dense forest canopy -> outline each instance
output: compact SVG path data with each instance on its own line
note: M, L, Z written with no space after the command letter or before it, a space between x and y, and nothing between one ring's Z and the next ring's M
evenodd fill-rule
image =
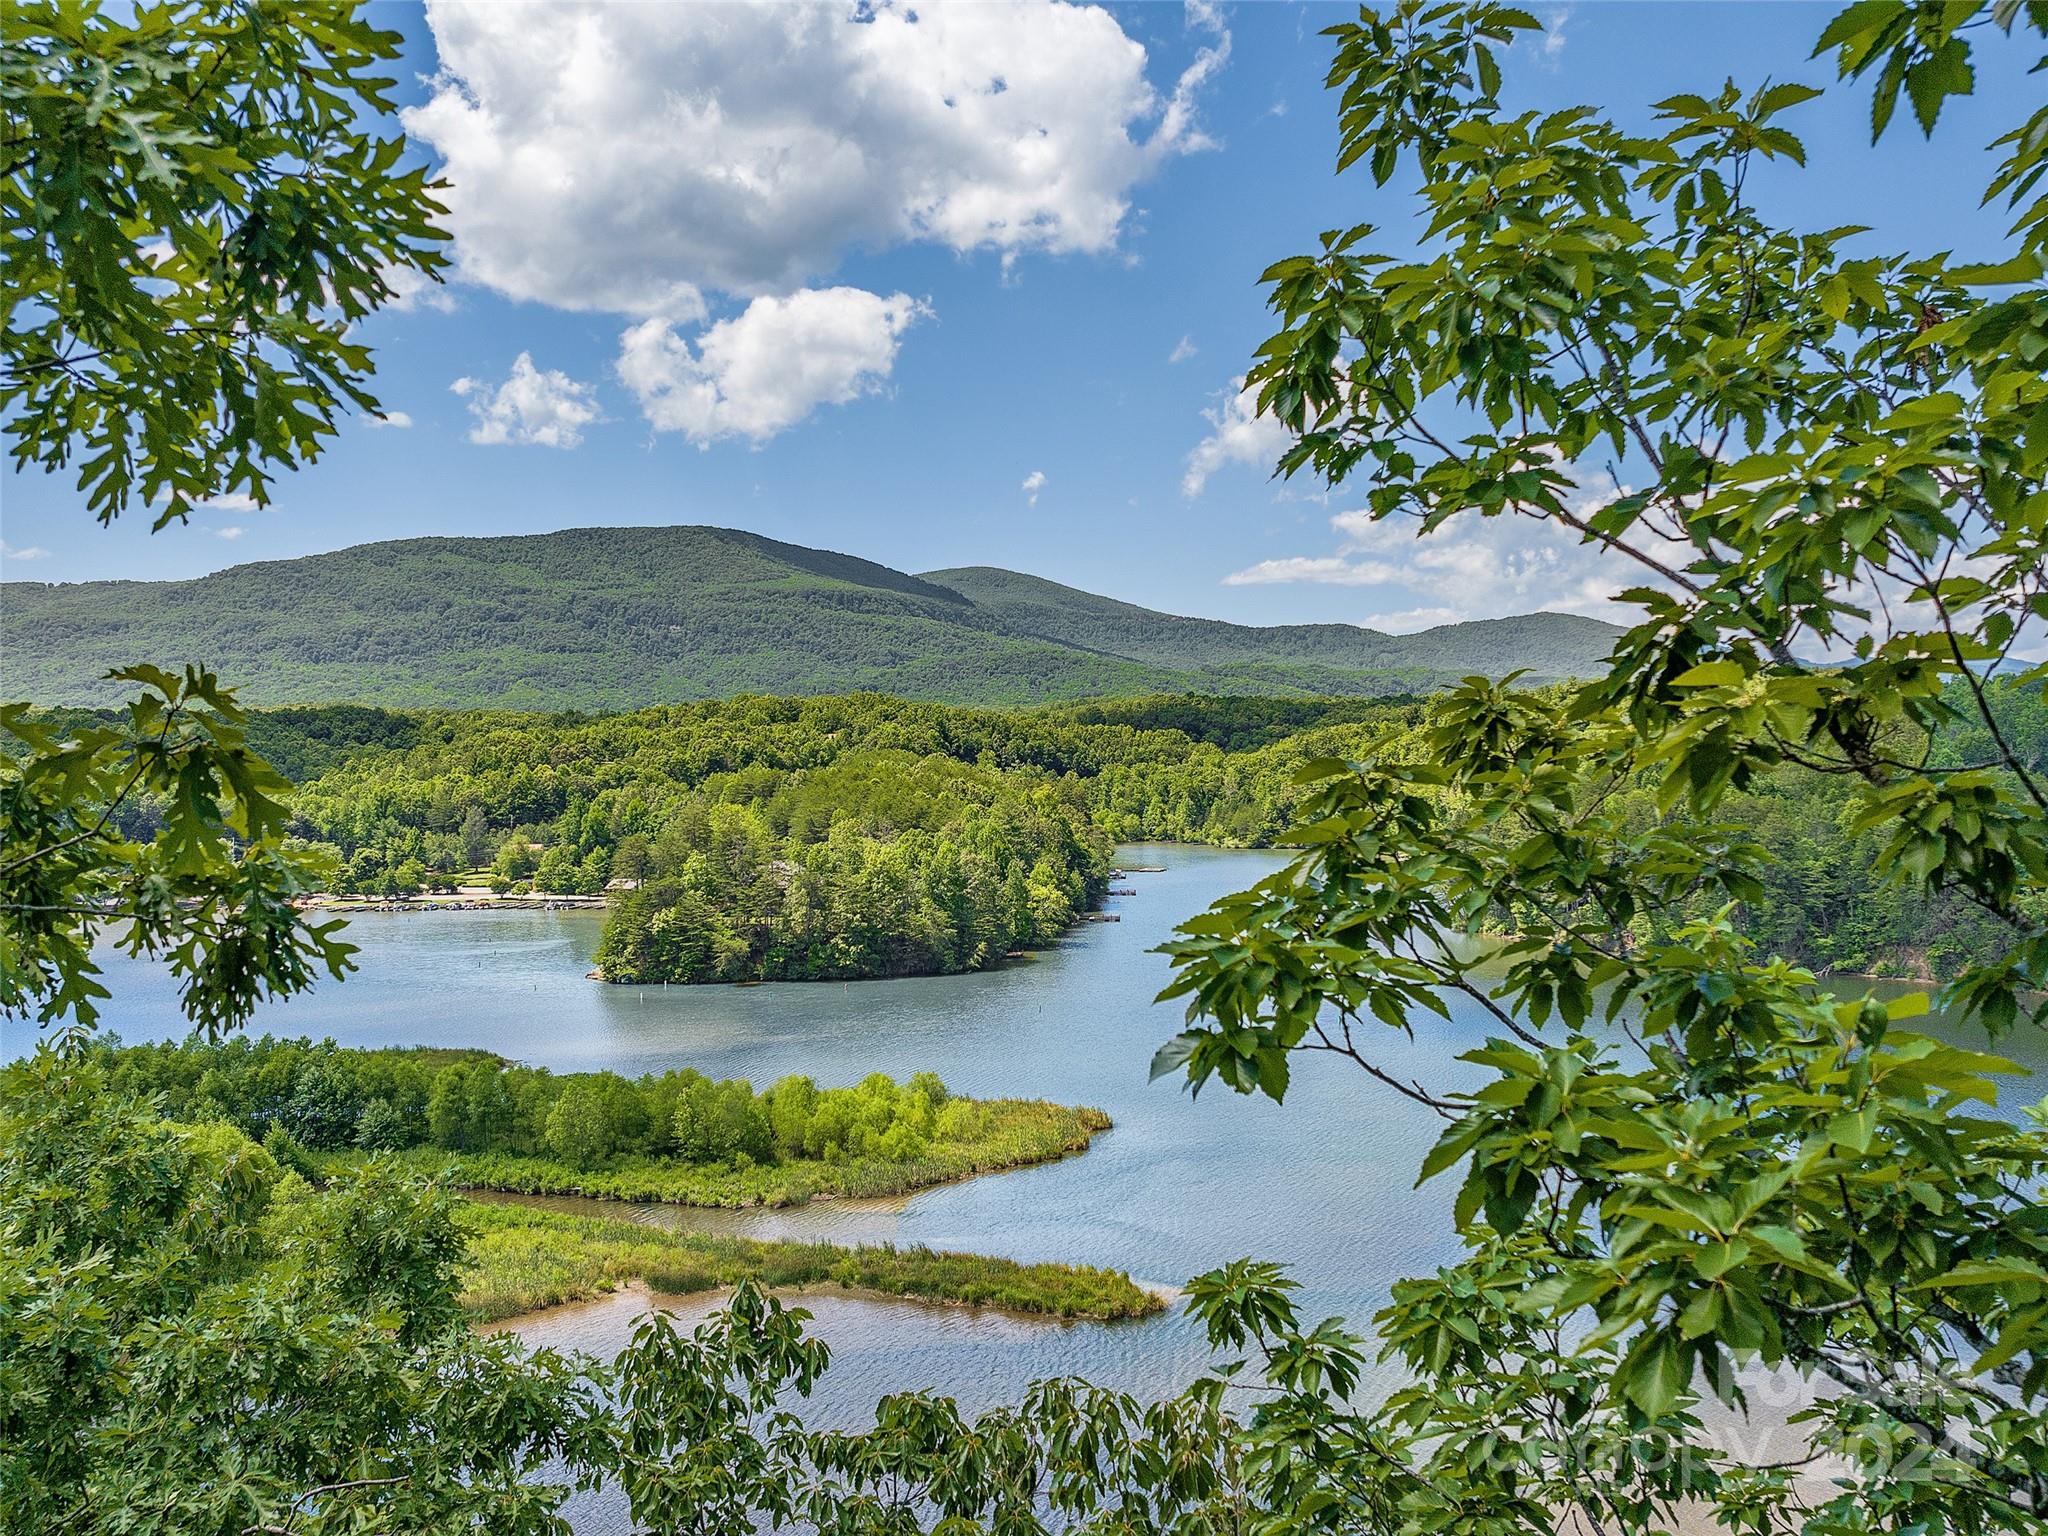
M394 862L413 861L434 872L473 869L491 861L515 831L546 849L569 848L579 862L636 836L652 840L679 805L734 804L755 807L773 835L812 843L837 820L880 831L933 826L947 804L998 784L1053 791L1114 836L1252 845L1267 842L1285 823L1291 767L1306 757L1382 739L1419 723L1425 707L1413 701L1375 707L1353 700L1210 699L1174 696L1028 711L980 710L865 695L814 699L750 697L604 717L371 711L344 706L252 714L250 730L268 756L299 771L295 830L309 840L332 842L348 862L370 853L358 882L370 890ZM640 851L628 845L628 873Z
M1299 770L1323 758L1427 763L1444 701L1157 696L1018 711L969 709L875 696L799 699L753 697L596 717L308 707L252 714L247 730L268 758L298 774L291 832L332 852L337 891L396 896L468 878L563 895L613 892L601 965L614 980L809 979L971 969L1052 940L1101 896L1115 842L1159 840L1261 848L1281 839L1306 793ZM1998 942L1994 920L1965 900L1910 891L1878 868L1884 828L1858 825L1840 778L1792 767L1722 801L1711 820L1725 837L1772 850L1736 916L1757 942L1823 971L1945 977ZM2048 716L2036 690L1993 684L1999 732L2027 764L2048 769ZM1960 711L1933 733L1900 727L1895 748L1937 764L1979 762L1992 747L1985 722ZM1637 831L1699 818L1660 802L1654 775L1639 773L1612 789L1607 802ZM1694 902L1636 926L1644 940L1708 909ZM1495 931L1541 928L1539 913L1499 909L1488 918ZM146 798L129 813L145 829L158 813ZM1510 813L1497 830L1512 839L1526 824Z
M649 840L625 843L634 888L615 895L597 963L613 980L832 979L946 972L986 967L1013 950L1049 944L1100 898L1109 874L1110 841L1058 787L940 758L884 750L851 754L799 776L764 773L723 800L724 785L649 813L662 817Z

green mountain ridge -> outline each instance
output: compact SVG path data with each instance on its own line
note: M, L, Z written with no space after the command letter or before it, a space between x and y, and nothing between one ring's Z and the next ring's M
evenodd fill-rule
M1583 616L1543 613L1442 626L1401 636L1341 623L1249 627L1221 620L1173 616L1002 568L968 567L924 572L920 579L951 589L1014 630L1161 665L1227 666L1280 660L1355 669L1484 672L1498 675L1524 667L1563 676L1605 656L1620 629Z
M1526 669L1539 678L1587 674L1606 653L1618 629L1573 615L1534 614L1396 636L1336 623L1261 628L1168 615L1007 570L979 567L912 575L869 561L726 528L680 526L575 529L539 535L387 541L289 560L244 564L183 582L0 583L0 693L45 704L101 705L125 695L103 673L133 661L200 662L220 673L250 705L348 701L389 706L613 710L750 692L806 695L868 691L949 702L1007 704L1169 692L1378 695L1429 687L1458 676Z

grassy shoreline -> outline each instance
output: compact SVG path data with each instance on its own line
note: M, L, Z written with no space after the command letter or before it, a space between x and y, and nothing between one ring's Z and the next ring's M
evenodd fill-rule
M894 1163L869 1158L851 1162L802 1159L748 1166L685 1163L669 1159L624 1159L599 1168L579 1169L557 1160L504 1153L458 1153L428 1146L390 1155L411 1168L454 1187L510 1193L576 1195L627 1202L654 1202L716 1208L787 1207L819 1199L900 1195L985 1174L1049 1163L1086 1151L1094 1136L1111 1128L1111 1119L1099 1110L1031 1100L985 1100L986 1123L972 1139L933 1145L922 1156ZM311 1153L306 1158L322 1176L341 1172L360 1159L356 1153Z
M637 1281L656 1291L685 1294L721 1289L748 1277L774 1289L844 1289L915 1300L992 1307L1050 1319L1103 1321L1151 1316L1165 1309L1166 1300L1120 1271L883 1245L839 1245L663 1231L616 1219L570 1215L519 1206L464 1202L460 1219L469 1236L469 1267L461 1302L478 1323L501 1321L561 1304L598 1297Z

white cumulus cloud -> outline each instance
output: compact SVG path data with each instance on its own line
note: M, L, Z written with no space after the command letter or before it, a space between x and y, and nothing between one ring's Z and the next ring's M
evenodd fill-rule
M1040 492L1046 483L1047 478L1042 470L1034 470L1027 475L1021 485L1021 490L1025 493L1028 505L1035 506Z
M1247 388L1242 375L1232 380L1225 398L1215 407L1203 411L1212 430L1189 455L1181 489L1187 497L1199 496L1212 475L1229 464L1255 465L1269 471L1293 440L1287 428L1274 417L1257 414L1257 388Z
M723 438L743 437L759 443L800 421L821 405L845 404L880 387L892 371L903 331L930 311L902 292L886 298L854 287L802 290L785 298L757 297L745 310L704 330L692 347L664 318L651 318L624 332L616 370L657 432L680 432L701 448Z
M928 240L958 252L1107 252L1119 242L1135 184L1170 156L1208 146L1198 119L1198 94L1227 58L1229 39L1213 6L1191 8L1188 26L1212 36L1167 90L1150 82L1146 51L1100 6L1058 3L988 5L931 0L880 0L872 6L429 2L428 14L442 67L425 102L402 113L406 127L442 158L459 274L517 299L687 323L704 315L707 290L748 296L786 292L833 268L846 250Z
M405 411L391 411L380 414L365 415L362 419L365 425L372 429L409 429L414 425L413 418Z
M467 375L452 382L451 391L467 399L474 423L468 435L470 442L487 445L520 444L572 449L582 442L582 429L600 418L593 385L574 380L562 371L537 369L528 352L520 352L505 382L496 386Z

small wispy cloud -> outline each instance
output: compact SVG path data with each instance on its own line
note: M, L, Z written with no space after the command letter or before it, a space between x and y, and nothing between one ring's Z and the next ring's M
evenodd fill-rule
M365 415L362 419L365 425L372 429L410 429L414 423L409 413L402 411L393 411L380 414Z
M600 419L594 386L574 379L561 371L537 369L529 353L522 351L515 360L507 379L497 386L467 375L451 383L452 392L467 399L474 423L467 437L479 445L534 445L567 450L581 445L584 427Z
M1048 480L1043 471L1035 470L1026 476L1022 483L1021 488L1026 495L1028 505L1035 506L1040 492Z
M1202 412L1213 430L1189 454L1182 484L1182 494L1190 499L1201 494L1210 477L1225 466L1234 464L1260 466L1270 473L1275 463L1293 442L1293 436L1280 420L1258 412L1258 386L1247 387L1243 375L1233 378L1216 406Z
M228 525L213 530L215 536L224 540L236 540L243 536L245 529L238 525Z
M1170 364L1179 364L1192 358L1198 353L1190 335L1183 335L1170 354L1168 360Z
M1399 580L1403 573L1401 567L1385 562L1354 562L1341 556L1289 557L1266 560L1223 577L1223 585L1230 586L1300 583L1348 586L1378 586Z
M50 553L47 549L38 546L18 547L0 541L0 559L25 562L46 558Z
M217 497L191 500L189 504L190 510L236 513L249 513L265 509L251 495L244 493L228 493ZM151 500L150 505L165 505L171 501L172 496L168 489L157 493Z
M1197 116L1198 99L1205 84L1224 68L1231 54L1232 40L1219 0L1186 0L1184 14L1187 29L1209 34L1214 41L1200 49L1188 67L1182 72L1166 105L1150 147L1155 154L1163 151L1192 152L1218 149L1221 145L1200 127Z

